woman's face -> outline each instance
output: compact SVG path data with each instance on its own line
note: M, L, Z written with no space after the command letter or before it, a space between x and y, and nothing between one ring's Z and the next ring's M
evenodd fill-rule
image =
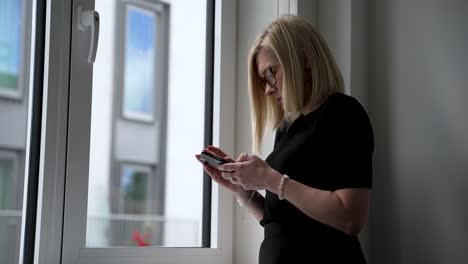
M256 56L257 71L258 77L262 80L262 84L265 95L269 96L273 96L279 106L282 104L282 93L283 75L283 71L281 66L276 58L274 54L271 50L265 48L261 48Z

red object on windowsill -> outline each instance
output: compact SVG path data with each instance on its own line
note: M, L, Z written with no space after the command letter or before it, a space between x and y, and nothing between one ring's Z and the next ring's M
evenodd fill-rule
M132 240L136 242L138 244L136 245L142 247L147 246L151 246L150 242L147 240L150 240L152 234L146 233L142 235L138 230L134 230L132 234Z

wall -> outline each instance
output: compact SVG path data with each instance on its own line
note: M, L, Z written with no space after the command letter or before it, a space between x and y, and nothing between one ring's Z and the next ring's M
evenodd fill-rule
M237 71L236 112L236 141L235 156L237 157L240 153L245 152L251 153L251 136L250 107L248 95L247 68L247 58L250 48L256 37L277 15L277 5L276 1L266 0L238 0L238 7L237 48ZM243 208L240 208L235 202L234 209L234 232L233 237L234 241L233 258L233 263L240 264L258 263L258 255L260 244L263 239L263 229L255 218ZM264 157L272 151L272 136L270 133L264 141L267 142L262 150Z
M468 217L466 187L468 183L468 107L467 103L468 43L468 33L465 28L468 23L468 2L461 0L436 1L432 0L396 0L390 1L376 0L370 2L370 11L369 108L376 138L376 150L374 158L374 187L370 229L371 263L465 263L468 259Z

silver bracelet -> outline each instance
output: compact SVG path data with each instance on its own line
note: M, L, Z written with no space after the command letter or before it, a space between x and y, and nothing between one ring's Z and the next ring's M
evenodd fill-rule
M247 205L253 198L256 192L257 191L253 190L252 191L249 197L246 201L247 202L243 202L238 199L237 200L237 201L241 208L242 207L243 207Z
M283 200L284 198L284 185L286 180L289 179L289 176L285 174L284 174L280 181L279 185L279 189L278 196L279 200Z

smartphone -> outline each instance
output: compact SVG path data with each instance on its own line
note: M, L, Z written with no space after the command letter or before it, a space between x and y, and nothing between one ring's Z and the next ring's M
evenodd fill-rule
M205 151L202 151L200 156L200 160L204 162L206 162L211 166L216 168L217 166L222 164L229 163L229 161Z

